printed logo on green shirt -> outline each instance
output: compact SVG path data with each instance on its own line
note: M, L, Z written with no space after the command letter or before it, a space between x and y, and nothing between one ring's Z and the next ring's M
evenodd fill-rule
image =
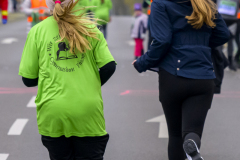
M62 72L73 72L75 71L75 67L70 67L69 69L66 65L66 67L61 66L56 62L63 60L78 59L76 65L79 69L82 64L83 64L85 56L85 53L79 54L77 54L81 56L79 57L75 54L73 54L69 53L70 48L69 44L67 44L64 42L59 42L58 45L58 49L55 55L52 54L52 52L53 42L50 41L47 45L47 51L50 57L50 65L54 66L56 69ZM60 39L60 35L56 36L52 39L55 41L55 44L57 40Z
M59 50L57 52L57 61L60 60L64 60L78 58L77 55L73 54L68 56L67 51L71 49L70 48L69 43L68 45L64 42L60 42L58 45ZM60 52L63 51L64 51L64 54L61 54L64 56L60 57Z

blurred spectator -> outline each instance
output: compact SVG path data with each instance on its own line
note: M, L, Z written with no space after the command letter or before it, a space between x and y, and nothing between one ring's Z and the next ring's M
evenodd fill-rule
M238 68L240 68L240 5L239 7L238 13L238 17L237 28L236 34L235 38L236 36L236 41L238 48L238 49L237 53L235 57L235 61L238 63L236 63ZM239 0L239 4L240 4L240 0Z
M228 60L225 56L222 50L222 46L214 48L211 48L211 55L213 63L214 70L216 78L215 80L214 78L214 93L216 94L220 94L221 92L221 88L224 76L224 69L228 66L229 66ZM216 4L216 0L212 0L215 2Z
M12 0L13 6L14 13L15 12L17 12L17 2L18 4L17 0Z
M236 72L237 68L235 60L238 57L233 58L234 50L233 42L236 40L238 48L240 48L239 39L239 19L240 17L238 16L239 12L239 7L240 3L239 0L231 0L227 1L223 0L218 0L217 2L218 6L218 10L221 15L222 13L222 16L228 27L233 26L231 25L237 24L237 25L236 29L230 29L231 33L231 38L228 43L228 47L227 52L228 50L229 69L230 69Z
M0 0L0 7L2 14L2 23L5 24L7 23L8 11L8 0Z
M26 14L28 17L28 29L27 27L28 32L30 31L31 27L32 27L38 23L38 22L43 20L47 18L50 15L49 10L46 4L46 1L44 0L24 0L24 1L22 5L23 10ZM37 20L36 18L37 16Z
M135 16L134 22L133 24L131 34L131 39L132 37L135 41L135 51L134 56L135 54L135 59L139 58L142 54L143 56L144 50L143 43L145 36L147 30L148 18L146 14L142 13L142 9L141 4L137 3L134 6L135 14L134 12Z
M150 20L151 8L151 2L152 4L153 0L144 0L143 3L143 8L148 8L148 13L149 17L148 26L149 33L148 42L148 48L149 48L151 44L153 39L151 35L150 26L150 22L149 24Z
M102 21L97 22L101 25L100 27L100 29L103 33L106 40L107 38L107 23L111 21L111 16L110 11L112 8L112 1L110 0L98 0L98 3L97 8L95 12L95 17L100 19L104 21Z
M151 2L152 4L153 0L144 0L143 3L143 8L148 8L148 15L152 14L151 13Z
M74 7L77 9L82 8L86 8L84 9L79 11L75 14L79 14L77 15L84 13L86 13L90 16L88 17L93 17L93 13L95 12L96 8L97 5L98 7L98 1L100 0L79 0L76 6Z

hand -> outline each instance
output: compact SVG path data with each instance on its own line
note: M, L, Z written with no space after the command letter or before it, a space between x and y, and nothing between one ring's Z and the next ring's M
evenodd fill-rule
M33 9L32 12L35 13L39 13L39 10L37 9Z
M109 22L113 21L112 20L111 16L110 18L109 16Z
M133 66L134 64L137 60L134 60L132 63Z

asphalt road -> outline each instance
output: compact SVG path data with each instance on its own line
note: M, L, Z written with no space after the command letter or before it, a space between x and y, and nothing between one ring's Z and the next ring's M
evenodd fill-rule
M109 36L108 41L110 50L118 63L116 72L107 84L102 87L105 110L105 114L107 130L110 135L110 139L105 156L105 160L167 160L167 143L165 122L163 117L158 117L164 114L158 99L158 77L156 73L148 72L139 75L133 68L131 64L133 60L133 46L129 35L131 23L130 17L113 17L113 21L109 26ZM10 23L4 26L0 26L0 126L0 160L45 160L49 159L47 150L43 147L38 133L36 119L36 110L34 106L31 102L32 97L37 94L37 88L26 88L22 83L21 78L18 74L19 63L26 38L26 21L19 21ZM240 154L239 150L240 120L240 72L236 72L226 71L221 95L215 95L212 108L209 112L204 131L201 152L206 160L239 160ZM145 122L155 117L159 118L151 120L157 122ZM157 121L161 121L161 124Z

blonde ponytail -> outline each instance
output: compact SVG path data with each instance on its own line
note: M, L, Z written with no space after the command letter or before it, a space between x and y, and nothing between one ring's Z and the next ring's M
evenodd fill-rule
M216 25L213 21L215 18L217 11L216 4L211 0L191 0L191 2L193 9L193 14L192 12L191 16L186 16L186 19L188 19L188 23L192 25L194 29L200 29L204 24L204 23L208 26L213 28L217 26Z
M70 0L70 1L67 5L62 7L61 3L56 3L54 8L53 11L53 16L54 18L57 22L59 29L59 33L61 38L59 41L67 40L69 43L70 49L70 53L76 54L76 50L80 51L80 53L84 53L87 50L91 50L92 47L90 42L88 41L87 37L98 39L98 34L94 28L96 28L97 24L96 20L94 18L90 18L85 14L77 15L73 13L84 9L80 9L74 10L74 8L79 0L75 2L72 1L74 0ZM61 0L59 1L63 2L66 0Z

